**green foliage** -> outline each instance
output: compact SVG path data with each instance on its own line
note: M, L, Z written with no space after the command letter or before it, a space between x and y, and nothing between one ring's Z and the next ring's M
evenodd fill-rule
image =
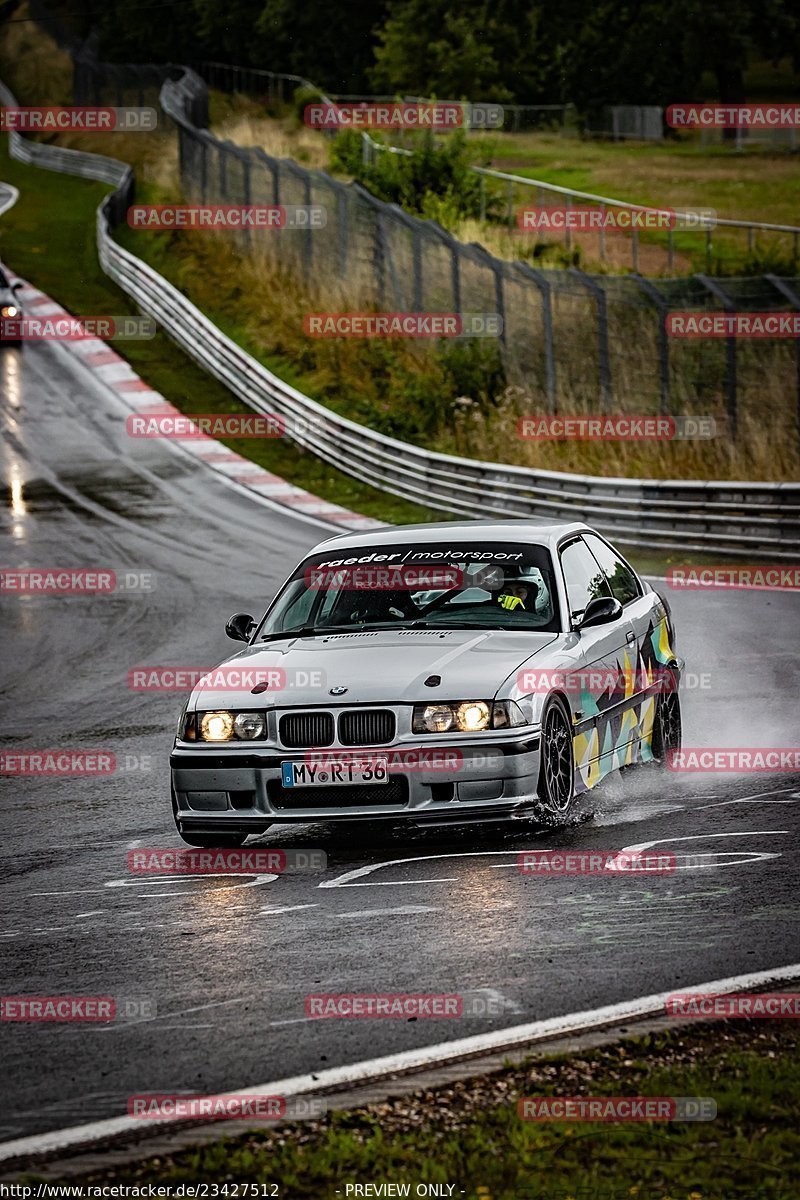
M317 88L300 86L293 92L293 110L299 122L303 124L305 110L308 105L322 102L324 98L322 93Z
M446 227L454 228L459 219L478 216L480 211L480 177L470 169L474 156L474 149L467 144L465 132L459 131L438 142L431 130L423 133L414 149L409 155L392 153L387 149L372 152L370 163L363 162L361 136L354 131L343 131L338 134L332 148L332 166L351 175L378 198L399 205L409 212L441 221Z

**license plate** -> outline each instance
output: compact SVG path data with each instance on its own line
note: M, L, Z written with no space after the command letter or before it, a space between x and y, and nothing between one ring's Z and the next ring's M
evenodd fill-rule
M389 783L388 760L384 757L366 761L326 762L321 764L298 762L281 762L282 782L284 788L297 788L323 786L328 787L385 784Z

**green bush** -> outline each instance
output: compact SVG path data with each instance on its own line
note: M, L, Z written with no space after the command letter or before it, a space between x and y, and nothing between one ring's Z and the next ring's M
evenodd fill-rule
M307 106L313 104L324 102L325 97L318 89L308 86L300 86L293 92L293 109L298 120L302 125L304 122L304 113Z
M461 130L437 141L432 131L428 130L421 134L418 143L409 154L395 154L386 149L373 151L371 163L364 163L360 135L350 129L337 134L332 147L331 165L333 169L343 171L351 175L379 199L397 204L409 213L433 218L452 228L462 219L480 215L480 177L471 170L473 151ZM489 209L498 202L490 196Z

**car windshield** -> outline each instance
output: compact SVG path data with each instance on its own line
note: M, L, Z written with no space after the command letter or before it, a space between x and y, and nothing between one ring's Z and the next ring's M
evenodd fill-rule
M320 552L303 562L279 595L256 637L266 641L288 633L343 632L374 628L484 629L557 631L560 625L550 554L540 545L473 542L382 545Z
M8 290L10 286L7 278L0 268L0 289L4 289Z

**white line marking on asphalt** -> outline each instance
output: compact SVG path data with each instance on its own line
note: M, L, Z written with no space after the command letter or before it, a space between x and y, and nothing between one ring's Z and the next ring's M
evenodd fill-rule
M601 1007L492 1031L464 1038L275 1081L223 1094L214 1098L270 1094L286 1096L317 1092L382 1079L393 1075L495 1052L507 1051L524 1045L597 1029L648 1016L664 1016L666 1000L676 992L672 990ZM54 1153L87 1145L100 1139L142 1132L142 1120L125 1115L11 1140L0 1144L0 1162L34 1154ZM787 966L681 987L681 995L694 992L701 996L729 994L800 978L800 964ZM157 1118L150 1121L154 1130L168 1130L176 1122L168 1118ZM146 1155L146 1143L142 1143L142 1150Z
M623 875L626 871L625 867L616 867L616 862L624 856L626 860L633 854L637 854L650 849L657 845L666 845L679 842L702 841L711 839L756 836L770 836L787 835L791 831L785 830L771 830L769 831L755 831L708 833L678 837L669 837L645 842L623 848L615 858L607 865L610 870L619 869ZM754 862L779 857L780 854L753 851L754 858L750 860ZM681 866L675 866L679 870L688 870L692 869L691 863ZM718 865L737 865L736 863Z
M756 800L760 800L764 803L789 804L800 799L800 792L787 788L759 793L736 799L726 799L713 804L698 805L695 811L729 805L744 804ZM785 799L764 799L773 796L780 796L788 792L791 794Z
M306 904L274 908L265 907L258 910L256 915L277 915L317 907L319 906L314 903Z
M249 997L241 997L222 1001L213 1002L179 1011L166 1013L133 1021L128 1021L95 1027L98 1032L115 1032L138 1025L182 1018L192 1014L210 1009L244 1002Z
M107 910L92 910L87 912L75 914L75 918L82 918L94 916L99 915L103 915L109 911Z
M522 850L516 851L502 850L504 851L486 851L458 852L450 854L428 855L390 860L369 865L349 871L333 880L321 882L319 888L381 886L405 886L426 883L455 882L458 877L450 877L383 882L381 881L366 883L351 883L350 881L370 874L384 867L400 864L466 857L481 857L523 852Z
M336 913L337 918L356 918L397 915L413 915L443 911L439 908L426 906L408 906L404 907L381 909L367 909Z

